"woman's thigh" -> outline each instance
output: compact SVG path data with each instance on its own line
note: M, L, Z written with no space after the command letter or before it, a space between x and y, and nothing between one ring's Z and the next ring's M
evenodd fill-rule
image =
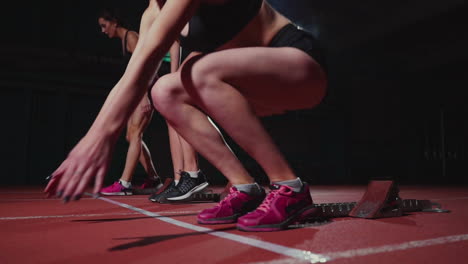
M316 106L324 97L327 83L325 74L319 64L307 54L297 48L284 47L280 48L258 47L248 47L220 51L191 58L182 68L182 78L187 89L194 89L200 93L206 86L216 90L216 85L211 86L209 82L221 81L227 83L236 89L247 98L254 108L261 114L269 114L280 113L285 111L309 108Z

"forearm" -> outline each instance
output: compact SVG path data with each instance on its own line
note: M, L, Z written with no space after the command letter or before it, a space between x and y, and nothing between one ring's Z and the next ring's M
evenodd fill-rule
M119 137L118 136L121 130L125 125L130 116L134 111L139 103L145 95L159 67L159 63L155 60L152 60L137 69L127 69L122 77L110 92L89 132L92 133L97 133L103 136ZM140 72L138 74L133 72Z
M182 28L187 22L197 5L197 1L185 0L180 0L176 1L168 1L165 6L166 12L160 12L157 17L153 20L145 33L141 34L134 52L122 77L112 90L91 128L89 133L95 135L109 136L116 139L120 131L146 92L158 69L163 56L169 51L170 47L175 41L179 34Z

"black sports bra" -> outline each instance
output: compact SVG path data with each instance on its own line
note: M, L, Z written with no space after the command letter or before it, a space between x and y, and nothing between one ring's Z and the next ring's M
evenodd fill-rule
M224 4L202 4L189 22L189 31L187 36L180 36L180 42L182 47L191 51L209 52L214 50L229 41L237 34L258 14L263 0L231 0Z

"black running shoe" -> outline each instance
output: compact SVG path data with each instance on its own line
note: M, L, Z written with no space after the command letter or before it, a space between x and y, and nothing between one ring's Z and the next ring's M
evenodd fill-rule
M197 178L192 178L188 172L182 171L180 180L175 189L171 192L167 193L166 198L167 202L184 202L192 200L192 195L202 191L209 185L204 174L200 171Z
M165 196L169 193L173 192L176 188L176 186L175 182L173 178L166 178L166 179L162 187L158 189L158 191L151 195L148 199L153 202L161 202L161 200L165 199Z

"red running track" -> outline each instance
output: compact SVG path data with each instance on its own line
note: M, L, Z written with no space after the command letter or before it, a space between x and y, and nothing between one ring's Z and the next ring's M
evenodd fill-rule
M234 224L207 226L196 224L196 214L203 209L214 205L211 203L196 203L173 205L151 203L146 196L107 197L96 199L83 197L81 201L62 204L58 199L45 199L41 187L0 187L0 263L98 263L109 264L126 263L264 263L271 264L294 263L412 263L468 263L468 187L400 186L400 196L404 199L428 199L441 204L443 209L449 209L451 213L434 213L420 212L408 214L402 217L371 220L352 218L337 218L309 227L269 233L247 233L236 230ZM316 203L358 201L367 186L312 186L311 191Z

